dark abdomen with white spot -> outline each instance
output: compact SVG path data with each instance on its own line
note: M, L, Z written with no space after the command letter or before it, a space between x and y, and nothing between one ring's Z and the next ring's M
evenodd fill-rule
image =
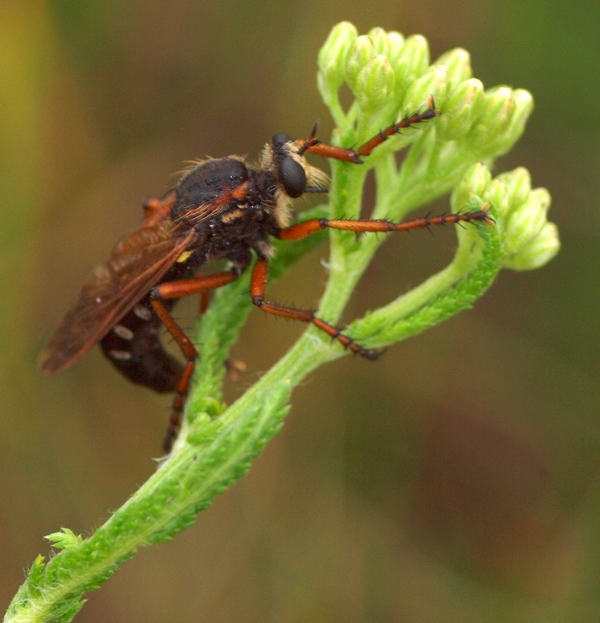
M159 392L173 392L183 371L182 365L164 350L159 338L159 334L162 324L160 320L153 312L148 295L142 299L131 311L126 314L100 342L103 352L120 371L134 383L146 386Z
M160 340L160 334L163 324L152 308L149 293L137 302L131 310L117 322L99 343L105 355L119 371L134 383L148 387L158 392L174 392L183 371L183 365L165 350ZM194 271L193 259L183 263L177 263L163 276L161 283L189 277ZM176 300L166 300L162 302L169 311Z

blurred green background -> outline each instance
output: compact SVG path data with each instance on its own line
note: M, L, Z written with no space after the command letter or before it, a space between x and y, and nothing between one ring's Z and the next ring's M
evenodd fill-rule
M376 365L350 357L321 369L293 395L293 408L283 430L243 478L176 540L142 551L90 597L78 621L350 622L600 621L600 289L599 128L600 4L554 0L372 1L110 0L66 1L4 0L0 5L0 309L0 603L5 607L37 553L50 553L42 536L65 526L85 534L100 524L154 471L171 399L128 384L95 350L76 366L57 377L43 378L36 372L36 354L93 266L106 258L115 241L140 223L142 196L161 196L185 160L205 155L254 154L275 131L304 136L318 118L325 138L332 126L315 86L316 53L333 25L346 18L363 33L375 25L428 37L434 58L456 45L470 50L475 74L487 87L502 83L531 90L537 107L519 146L497 164L496 173L522 164L531 170L534 186L548 186L555 200L549 217L560 226L563 251L550 265L534 273L503 273L476 308L421 336L394 347ZM452 230L394 238L385 244L346 313L345 321L396 296L446 264L450 258L455 236ZM226 391L231 401L276 360L304 328L253 313L235 353L250 370ZM317 301L325 279L322 247L269 289L271 299L310 306Z

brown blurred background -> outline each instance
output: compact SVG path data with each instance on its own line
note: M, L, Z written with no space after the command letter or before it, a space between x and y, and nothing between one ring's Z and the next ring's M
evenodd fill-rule
M503 273L476 308L417 338L391 348L377 365L348 357L318 371L293 395L293 408L283 430L241 480L174 541L142 551L91 596L78 621L345 622L598 621L600 617L600 291L599 128L600 4L557 0L371 1L111 0L66 1L4 0L0 5L0 270L2 322L0 328L0 601L4 609L36 555L50 551L42 536L64 526L88 535L154 471L171 400L128 384L96 351L58 377L42 378L34 368L37 353L93 265L105 259L115 240L141 222L140 198L164 193L183 161L204 155L254 154L276 130L303 136L318 118L325 138L332 126L315 88L316 53L333 25L345 18L364 32L375 26L428 36L434 57L459 45L471 51L475 75L488 86L503 83L532 90L537 105L523 140L496 167L497 173L522 164L530 169L535 186L547 186L555 198L550 217L560 225L564 250L549 266L529 274ZM391 239L382 249L346 313L347 320L394 297L447 263L455 241L450 231ZM226 388L231 401L282 355L303 328L254 313L234 354L250 367L241 381ZM322 247L268 291L272 299L314 306L325 280Z

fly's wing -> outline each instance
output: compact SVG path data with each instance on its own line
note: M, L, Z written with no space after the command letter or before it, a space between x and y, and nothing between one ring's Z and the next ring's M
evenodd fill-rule
M41 373L50 374L58 372L70 366L85 354L155 285L185 250L195 242L196 234L192 228L185 236L175 238L172 221L163 221L156 224L146 225L125 238L115 247L109 260L97 268L93 277L82 288L75 303L66 314L38 359Z

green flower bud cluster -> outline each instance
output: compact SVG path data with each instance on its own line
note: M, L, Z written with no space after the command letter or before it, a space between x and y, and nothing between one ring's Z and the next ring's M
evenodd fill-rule
M525 128L525 124L533 109L533 100L530 93L521 89L513 90L505 86L501 86L484 93L483 100L480 110L464 139L471 150L480 152L482 158L498 156L508 152L520 137Z
M435 119L418 125L418 130L407 129L376 149L364 166L374 166L399 148L414 143L400 170L389 159L385 169L378 167L378 193L385 200L376 212L402 219L411 210L452 189L454 210L465 210L475 197L492 205L502 241L503 266L520 270L536 268L550 260L558 251L560 246L556 225L547 222L546 214L551 200L546 189L532 189L529 173L522 167L493 179L488 168L498 156L508 152L524 131L526 122L533 109L532 95L524 90L500 86L485 90L481 81L473 77L469 53L461 47L448 51L430 65L428 43L420 34L405 38L399 33L376 28L361 36L352 24L343 22L333 28L319 55L318 83L322 94L340 128L344 141L360 143L405 115L421 110L430 96L434 96L436 108L442 113ZM347 111L343 110L338 97L339 90L345 82L356 98Z
M516 270L531 270L543 266L557 254L560 248L557 225L547 220L547 212L551 202L550 194L543 188L531 189L531 179L527 170L522 167L499 175L493 179L489 170L483 163L477 163L471 167L455 190L452 199L453 209L462 209L477 200L489 203L494 209L493 215L496 220L496 227L499 231L502 243L502 266Z
M435 124L437 138L445 143L455 141L455 149L469 152L478 159L490 159L507 152L521 135L533 107L533 100L528 92L503 86L484 91L483 83L472 77L469 53L460 47L445 53L431 65L428 43L424 37L416 35L405 38L398 31L387 32L380 28L373 29L366 35L359 35L355 27L348 22L342 22L333 28L318 57L318 85L323 98L338 125L343 128L358 126L360 135L379 130L397 120L405 114L411 114L422 108L430 96L435 97L436 107L443 113ZM356 98L348 110L344 111L338 98L339 90L345 82Z
M398 32L387 32L380 28L374 28L366 35L359 36L355 26L343 21L332 30L318 57L318 82L321 93L340 126L346 118L338 99L338 91L345 82L354 94L359 114L368 117L375 116L383 110L394 108L395 115L404 102L407 89L412 85L411 94L415 100L420 98L414 87L415 81L423 77L429 66L429 47L424 37L417 35L406 39ZM422 81L422 90L433 84L433 92L427 91L424 101L421 96L418 106L419 108L430 94L436 95L441 84L431 76Z

